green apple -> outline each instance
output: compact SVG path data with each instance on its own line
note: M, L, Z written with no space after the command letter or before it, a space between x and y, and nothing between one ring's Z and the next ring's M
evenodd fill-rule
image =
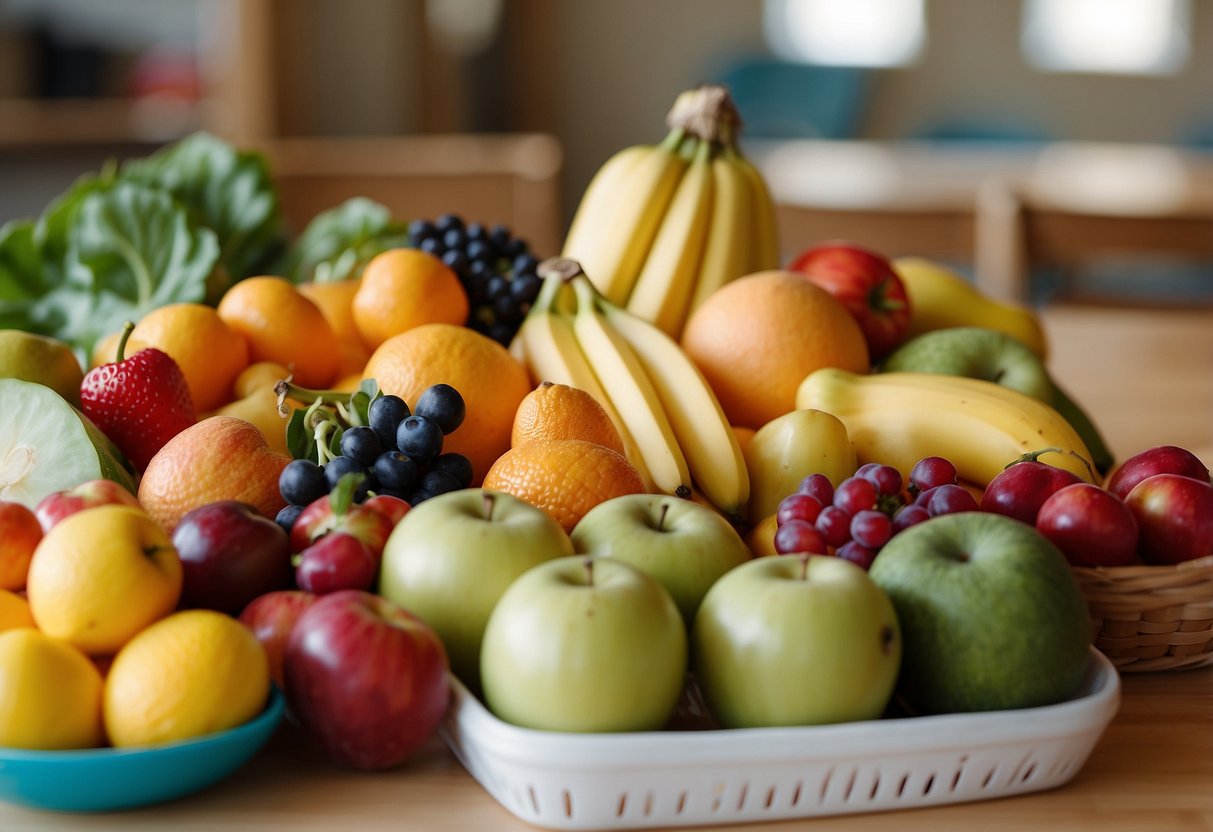
M988 512L966 512L935 517L896 534L877 556L870 569L870 577L889 594L896 609L905 640L905 658L899 689L911 706L923 714L1024 708L1054 703L1069 697L1080 683L1087 668L1091 632L1086 602L1062 553L1033 527L1008 517Z
M902 647L899 624L891 602L860 567L841 558L804 554L759 558L730 571L709 590L694 621L692 636L693 668L711 713L725 728L824 724L877 718L884 712L893 692L901 660Z
M418 504L402 517L389 536L383 555L378 593L423 618L442 638L454 673L472 689L478 691L480 645L487 619L503 593L518 576L538 563L574 554L571 541L560 525L545 512L510 495L482 489L467 489L440 495Z
M751 559L751 553L735 528L717 512L690 500L659 494L631 494L604 501L589 511L573 529L571 537L577 553L616 558L635 566L658 580L671 595L689 627L703 597L714 582L731 569Z
M510 586L488 619L481 656L481 676L486 705L501 719L524 727L564 732L616 732L658 730L669 720L683 688L687 663L687 636L681 616L670 595L657 580L618 559L576 556L557 559L532 568Z
M1026 394L1053 407L1068 421L1084 441L1099 472L1106 475L1113 462L1112 455L1103 437L1086 412L1069 397L1050 375L1042 359L1019 339L990 328L969 326L936 330L917 336L904 344L886 358L879 367L881 372L909 371L948 374L990 381Z

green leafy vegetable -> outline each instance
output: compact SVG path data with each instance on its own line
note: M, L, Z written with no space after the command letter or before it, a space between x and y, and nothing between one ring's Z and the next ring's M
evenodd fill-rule
M294 282L337 282L358 277L367 263L376 255L391 248L408 246L407 226L392 221L390 211L384 206L367 198L355 197L314 217L292 247L289 258L289 272Z

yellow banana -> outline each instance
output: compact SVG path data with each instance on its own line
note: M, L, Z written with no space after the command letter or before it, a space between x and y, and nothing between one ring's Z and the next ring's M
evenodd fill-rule
M709 234L688 310L688 316L709 296L728 282L749 273L751 252L758 246L752 209L751 181L727 153L718 154L712 159L713 195L712 212Z
M685 457L695 487L712 504L737 525L744 521L750 488L747 466L737 438L718 401L702 374L672 338L654 325L607 302L600 302L606 321L630 346L656 391L679 446Z
M678 151L686 133L681 128L674 128L660 145L620 151L636 158L632 161L621 160L617 165L606 164L591 181L574 217L561 256L580 262L604 296L618 304L626 303L678 184L688 164Z
M746 447L745 458L750 478L749 516L756 521L775 512L783 499L796 491L804 478L813 473L823 473L835 486L855 472L858 466L855 448L842 421L831 413L813 409L797 409L770 421L757 431Z
M928 331L959 326L980 326L1003 332L1018 339L1044 360L1047 356L1047 340L1039 318L1030 307L998 301L984 294L965 278L939 263L920 257L903 257L893 260L893 266L905 285L910 302L911 316L907 339Z
M573 318L573 331L602 388L634 440L639 454L657 490L682 497L691 495L691 477L688 466L658 394L632 348L613 328L607 325L597 305L598 293L583 272L571 280L579 304Z
M558 312L566 293L572 292L561 273L547 273L540 293L520 328L510 351L520 346L533 384L548 381L579 388L589 393L601 404L620 435L627 457L640 474L648 490L653 490L654 484L635 442L601 385L576 338L571 320Z
M678 186L626 303L627 310L656 325L664 332L674 337L680 336L709 238L708 234L713 212L713 192L712 147L709 141L697 141L692 162Z
M731 162L736 165L749 180L751 201L749 209L752 220L750 263L746 274L778 268L781 262L781 255L776 208L768 187L760 171L732 147L726 151Z
M828 367L809 374L799 386L796 402L797 409L813 408L832 413L844 423L855 446L859 463L878 462L897 467L905 477L919 459L937 454L954 463L960 478L984 488L1004 467L1026 453L1052 448L1059 450L1041 455L1040 461L1071 471L1086 481L1094 481L1092 458L1079 435L1053 408L1029 396L989 381L937 374L899 372L863 376Z

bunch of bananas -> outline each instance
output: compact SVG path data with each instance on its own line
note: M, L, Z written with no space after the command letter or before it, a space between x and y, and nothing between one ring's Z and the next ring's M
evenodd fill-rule
M527 365L534 380L565 384L588 391L605 409L620 433L629 461L636 467L649 490L690 498L695 492L736 523L742 522L750 491L746 464L736 436L706 380L673 339L652 324L610 302L597 291L577 261L561 258L545 261L538 269L544 283L511 348Z
M1094 463L1083 441L1071 425L1052 407L1023 393L986 380L930 373L905 372L859 375L827 367L809 374L797 390L796 408L825 410L842 420L855 447L858 463L878 462L899 468L905 476L919 459L929 456L941 456L954 463L960 478L984 488L1004 467L1026 454L1051 448L1039 461L1071 471L1087 482L1094 481Z
M741 120L726 88L710 85L681 93L666 119L671 132L660 144L628 147L614 155L597 172L581 198L561 255L580 262L606 300L652 323L677 339L688 316L710 293L740 276L777 267L779 255L774 206L760 172L742 156L735 143Z

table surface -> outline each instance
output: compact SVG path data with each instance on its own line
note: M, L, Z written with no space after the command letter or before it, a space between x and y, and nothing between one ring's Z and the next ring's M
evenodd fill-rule
M1120 710L1083 767L1069 783L1049 791L1009 798L906 811L748 825L747 829L865 832L877 830L1098 830L1102 832L1209 830L1213 823L1213 667L1183 672L1124 675ZM532 829L499 806L468 774L436 738L406 765L392 771L368 774L338 770L289 728L283 728L263 752L231 778L206 791L172 803L135 812L94 815L62 815L0 805L0 830L258 829L329 830L345 825L360 832L399 830ZM1157 444L1180 444L1197 452L1213 465L1213 318L1209 312L1148 312L1124 310L1055 309L1044 315L1052 346L1050 367L1057 379L1093 413L1120 457Z

